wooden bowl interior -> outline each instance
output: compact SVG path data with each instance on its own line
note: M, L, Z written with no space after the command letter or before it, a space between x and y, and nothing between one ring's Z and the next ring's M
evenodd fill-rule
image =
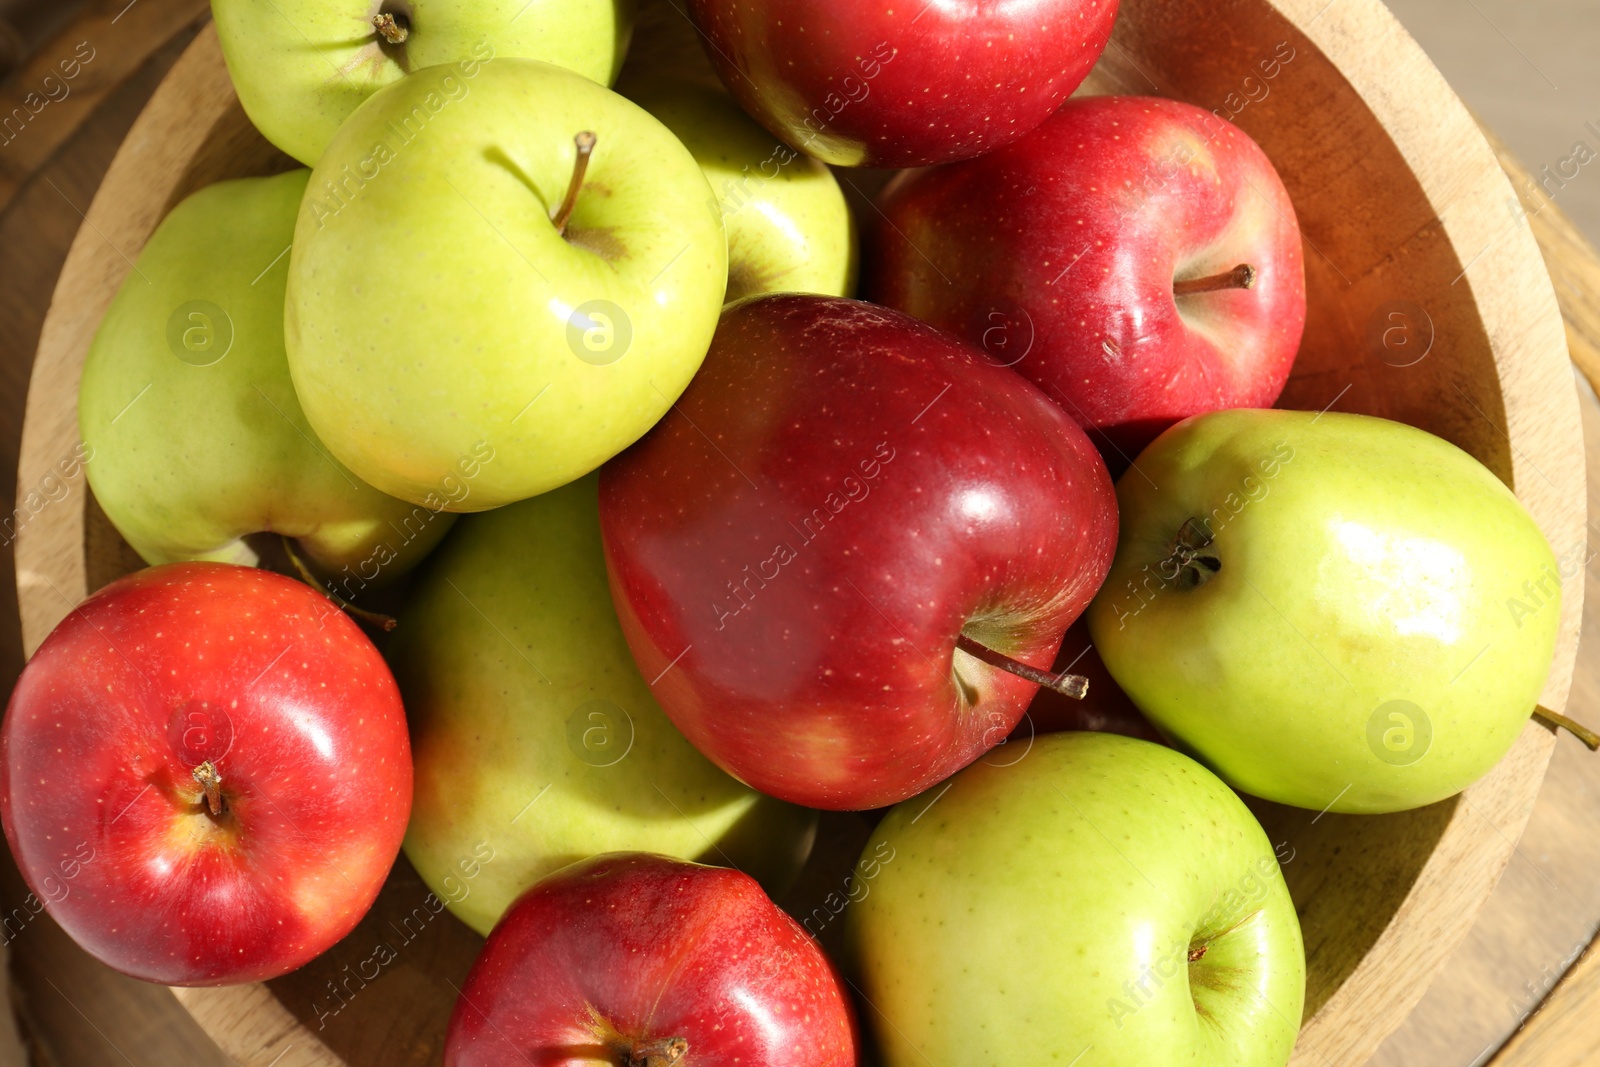
M1552 501L1582 483L1563 474L1548 487L1526 485L1534 458L1552 464L1564 447L1582 455L1574 405L1568 421L1559 395L1545 400L1559 354L1549 344L1553 299L1528 307L1526 328L1482 307L1483 285L1470 273L1440 202L1441 182L1373 111L1374 99L1390 114L1399 105L1373 95L1377 74L1368 72L1359 91L1328 52L1361 50L1339 38L1352 23L1366 33L1404 34L1375 0L1340 0L1318 15L1323 0L1125 0L1116 35L1084 91L1163 95L1218 109L1253 136L1274 160L1294 199L1305 240L1310 312L1303 349L1281 406L1371 413L1421 426L1465 448L1521 493L1560 550L1559 537L1582 537L1581 523ZM1305 932L1309 971L1305 1027L1295 1063L1358 1062L1402 1019L1492 886L1522 828L1520 819L1484 828L1458 797L1418 811L1381 817L1327 815L1254 804L1280 854ZM440 907L402 858L370 916L328 955L266 987L298 1028L273 1035L218 1040L244 1062L264 1065L291 1043L318 1049L312 1061L370 1067L438 1063L455 992L482 941ZM295 165L260 138L235 100L215 115L198 152L160 190L161 214L192 191L217 180L273 173ZM805 911L842 880L867 829L860 816L829 816L815 858L790 906ZM1549 734L1531 725L1510 758L1469 794L1488 806L1531 802L1549 754ZM61 579L90 591L141 565L90 499L83 514L81 572ZM1395 92L1419 91L1425 119L1447 105L1452 130L1471 121L1408 38L1375 50L1374 62L1404 59ZM1537 251L1514 236L1496 250L1484 272L1537 269ZM1546 701L1560 707L1575 643L1575 607ZM224 990L183 995L215 1037ZM1556 445L1520 429L1507 409L1521 403ZM33 607L29 633L41 633L65 611ZM1422 930L1435 942L1396 952L1394 941ZM1473 166L1494 165L1486 146L1466 144ZM191 49L217 51L209 28ZM1537 375L1508 367L1509 360L1539 365ZM1359 969L1364 990L1346 989ZM220 66L215 54L193 60ZM871 178L844 176L866 188Z

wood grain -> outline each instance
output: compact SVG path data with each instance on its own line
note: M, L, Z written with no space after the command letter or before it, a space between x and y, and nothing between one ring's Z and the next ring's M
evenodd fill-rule
M95 0L60 33L37 51L0 86L0 210L21 187L74 134L105 99L146 62L149 56L184 29L208 15L208 0L159 0L130 4L125 0Z
M1530 234L1504 226L1510 187L1468 114L1377 0L1125 1L1122 27L1095 80L1096 88L1160 93L1226 109L1280 41L1292 44L1296 57L1274 78L1271 95L1248 103L1234 118L1264 145L1290 184L1309 245L1312 321L1286 406L1365 411L1419 424L1469 449L1513 486L1559 548L1583 540L1583 456L1559 315ZM1549 732L1531 724L1506 762L1464 796L1415 813L1365 819L1262 807L1263 822L1295 851L1286 871L1306 930L1312 994L1295 1063L1357 1064L1402 1020L1495 884L1532 805L1552 744ZM76 442L74 400L83 352L111 295L161 215L184 191L220 177L261 172L284 165L242 119L208 28L187 52L127 138L72 247L39 348L29 399L20 484L31 485ZM447 916L333 1020L326 1020L325 975L313 968L270 984L181 994L196 1019L236 1059L249 1067L436 1062L448 987L475 945L464 929ZM68 503L44 509L19 534L19 587L30 650L81 595L135 564L79 486ZM1401 367L1371 332L1398 300L1421 313L1410 325L1431 337L1430 358ZM1562 644L1544 702L1561 708L1569 684L1582 589L1567 589ZM385 890L379 909L412 907L403 870ZM371 951L359 938L338 945L329 963Z

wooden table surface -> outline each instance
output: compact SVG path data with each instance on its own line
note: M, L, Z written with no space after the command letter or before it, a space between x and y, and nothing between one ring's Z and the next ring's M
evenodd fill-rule
M1486 909L1404 1026L1382 1045L1372 1064L1519 1067L1600 1062L1600 952L1588 951L1600 923L1600 804L1600 758L1563 736L1515 857ZM0 87L0 115L84 40L95 50L67 99L49 106L13 141L0 144L0 290L0 499L15 499L16 454L28 376L41 325L65 252L118 144L144 102L206 14L206 0L90 0L69 27ZM71 1067L160 1064L166 1067L224 1067L227 1061L165 989L122 978L86 957L48 918L40 915L9 940L13 998L34 1063ZM1600 259L1554 205L1530 200L1525 206L1556 283L1574 360L1595 381L1600 381ZM1590 560L1584 637L1568 713L1600 727L1600 560ZM7 690L22 665L10 545L0 534L0 682ZM1600 400L1578 375L1590 465L1590 515L1600 517ZM0 900L10 910L26 893L7 856L0 864ZM0 1019L0 1067L19 1061ZM1515 161L1503 156L1518 190L1528 189ZM1492 825L1507 813L1483 812Z

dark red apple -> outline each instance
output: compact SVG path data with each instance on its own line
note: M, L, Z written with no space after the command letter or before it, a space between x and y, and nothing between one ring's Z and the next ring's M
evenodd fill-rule
M689 0L707 54L725 84L751 115L792 146L835 165L885 167L922 166L969 158L1010 144L1048 118L1080 85L1108 43L1119 0L927 0L865 4L857 0Z
M391 673L370 641L327 597L294 580L253 568L211 563L178 563L147 569L110 584L71 611L33 655L12 694L0 736L0 814L11 850L29 886L40 895L46 878L61 879L68 856L77 861L64 893L46 898L48 911L80 945L107 965L137 978L181 986L261 981L297 968L344 937L368 910L398 853L412 801L412 767L403 709Z
M1034 387L957 338L893 311L858 301L791 294L754 299L725 309L705 363L677 405L641 442L602 469L601 524L614 602L635 658L664 710L698 748L730 773L763 792L806 806L861 810L893 804L943 779L1004 738L1036 691L1034 685L978 659L984 649L1043 667L1107 574L1117 531L1114 495L1106 468L1082 431Z
M1289 196L1267 156L1244 132L1207 111L1177 101L1139 97L1088 97L1074 100L1017 144L980 159L900 176L883 191L866 286L871 298L968 337L1036 383L1086 428L1118 471L1165 428L1188 416L1222 408L1271 406L1285 385L1303 332L1306 310L1301 238Z
M495 928L462 987L446 1040L445 1067L500 1067L523 1063L549 1067L607 1064L631 1067L854 1067L858 1041L855 1020L837 973L820 948L743 873L644 853L609 853L575 863L543 879L517 899Z

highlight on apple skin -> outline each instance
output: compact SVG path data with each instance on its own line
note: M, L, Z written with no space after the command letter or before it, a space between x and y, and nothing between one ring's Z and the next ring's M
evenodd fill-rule
M641 442L601 470L601 523L613 599L633 654L662 708L693 744L736 778L778 798L822 809L866 809L895 803L941 780L1000 742L1023 714L1036 686L958 646L964 639L1032 667L1048 668L1065 632L1102 582L1117 528L1110 478L1087 436L1036 388L958 339L894 311L856 301L790 294L749 299L726 310L701 371L672 413Z
M1282 392L1297 354L1307 314L1302 241L1291 199L1268 156L1244 131L1202 108L1169 99L1129 96L1074 98L1037 129L1009 146L979 159L898 176L880 195L863 287L871 298L963 335L1039 386L1085 428L1118 474L1161 430L1184 418L1216 409L1271 406Z
M314 167L344 121L373 93L419 69L445 64L481 64L501 56L547 61L608 86L616 78L630 39L632 4L626 0L335 0L211 0L212 15L231 80L248 117L270 142L302 163Z
M637 439L667 411L698 368L714 331L728 280L727 238L709 186L693 156L663 125L638 106L583 76L534 60L507 58L477 65L450 64L426 68L374 93L344 123L313 172L295 229L284 314L289 368L308 421L331 452L363 481L402 499L423 505L473 465L471 496L444 502L447 510L480 511L537 495L582 476Z
M348 933L369 909L397 856L411 806L412 770L404 712L390 671L367 637L327 597L292 579L258 569L204 562L171 564L136 572L96 592L68 615L31 658L11 696L0 737L0 810L7 841L29 886L68 935L98 960L132 977L172 985L220 985L266 980L302 966ZM45 879L66 876L65 893L49 893Z
M645 853L616 852L580 861L545 878L520 897L493 931L462 987L446 1040L445 1067L495 1067L521 1061L548 1063L577 1057L638 1067L668 1067L679 1062L707 1067L854 1067L859 1052L854 1012L834 966L801 927L775 906L746 874Z
M833 165L875 167L919 167L973 157L1011 143L1047 119L1083 81L1109 42L1119 0L1023 0L1001 4L980 0L864 5L855 0L689 0L687 8L702 33L704 51L726 86L750 114L788 144Z
M449 528L455 516L396 499L364 484L329 456L309 425L292 385L282 331L288 248L310 172L300 169L278 175L218 182L189 195L169 212L146 244L100 323L85 359L78 397L78 427L89 457L85 470L96 500L122 536L150 565L198 558L255 566L265 546L251 535L270 534L292 540L298 557L349 596L396 579L427 554Z
M1204 767L1170 748L1113 734L1062 733L1038 737L1028 755L1013 763L979 762L957 774L946 787L898 805L878 826L863 855L879 861L869 892L845 910L845 970L862 997L864 1019L885 1067L923 1067L942 1050L960 1049L966 1063L1025 1064L1050 1049L1063 1064L1093 1048L1081 1062L1113 1067L1190 1063L1253 1067L1284 1067L1301 1025L1306 970L1299 920L1270 840L1240 799Z
M1155 440L1118 484L1122 529L1116 563L1087 614L1091 637L1113 677L1154 724L1243 793L1316 811L1383 813L1419 807L1454 795L1490 771L1527 727L1550 669L1561 617L1556 557L1538 526L1507 486L1474 458L1443 439L1408 425L1358 414L1235 409L1187 419ZM1524 597L1533 584L1547 593L1535 611Z

